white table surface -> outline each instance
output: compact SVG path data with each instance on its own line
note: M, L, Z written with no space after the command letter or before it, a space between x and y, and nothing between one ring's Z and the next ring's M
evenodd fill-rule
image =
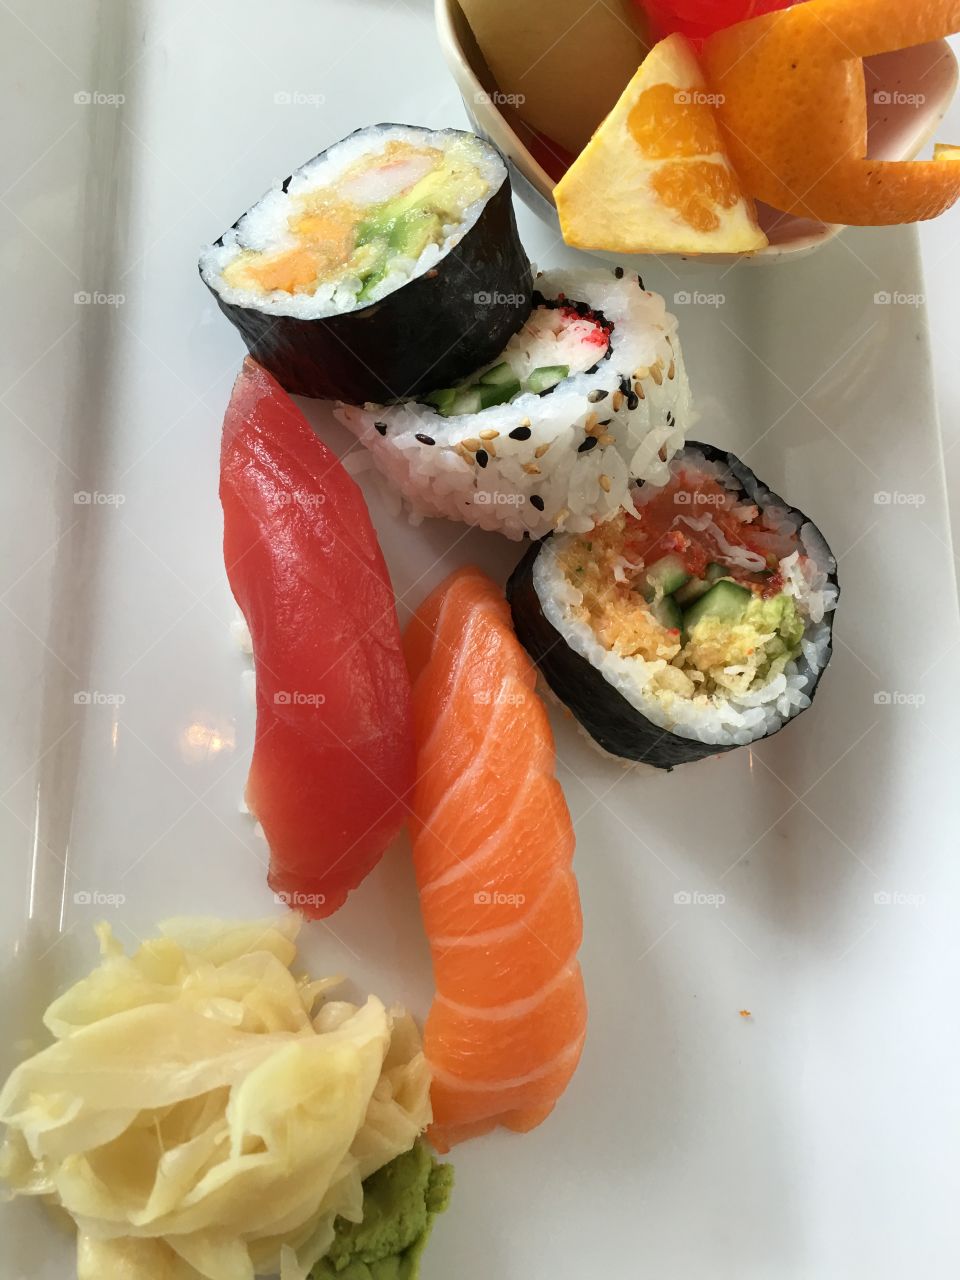
M951 509L954 556L960 554L960 414L960 360L957 355L960 344L960 295L956 286L960 275L960 211L955 209L938 220L921 225L920 236L926 282L927 313L945 456L946 477ZM938 132L938 140L946 142L960 142L960 95L954 101ZM960 37L950 41L960 58Z

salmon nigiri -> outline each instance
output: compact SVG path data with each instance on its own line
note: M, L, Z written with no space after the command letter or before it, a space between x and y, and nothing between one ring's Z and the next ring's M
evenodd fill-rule
M262 826L271 851L269 884L283 899L310 916L329 916L371 870L401 826L413 771L410 688L388 572L360 490L275 380L249 358L237 379L224 421L220 494L224 512L224 555L230 586L252 634L256 675L257 715L256 740L246 793L248 806Z
M453 574L426 599L406 629L404 647L413 685L414 731L418 755L410 824L423 919L431 947L436 993L425 1027L424 1048L433 1072L431 1140L439 1151L500 1125L525 1132L546 1119L575 1071L584 1042L587 1011L577 954L582 932L579 896L572 868L574 837L569 811L554 773L555 748L546 713L535 692L535 670L513 633L508 606L496 585L480 571L471 567Z

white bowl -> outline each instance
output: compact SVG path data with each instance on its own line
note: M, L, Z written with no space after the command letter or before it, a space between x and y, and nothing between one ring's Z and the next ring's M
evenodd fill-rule
M948 43L943 40L865 59L870 157L891 160L913 160L934 136L958 85L958 64ZM520 135L524 127L513 108L498 104L502 98L457 0L435 0L435 16L440 46L459 89L474 132L493 143L508 161L515 190L530 209L560 232L552 193L554 181L528 150ZM727 264L741 257L765 264L808 254L837 235L844 228L783 213L760 203L758 210L759 220L770 242L767 248L750 255L703 254L696 261Z

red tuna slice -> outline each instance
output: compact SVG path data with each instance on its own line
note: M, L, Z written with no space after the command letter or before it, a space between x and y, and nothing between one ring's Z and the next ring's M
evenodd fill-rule
M270 850L269 885L288 902L314 917L331 915L372 869L402 824L414 770L410 690L390 579L361 491L274 379L248 358L235 384L223 425L220 495L224 513L224 556L230 586L252 634L257 688L256 742L246 791L247 805L262 825Z

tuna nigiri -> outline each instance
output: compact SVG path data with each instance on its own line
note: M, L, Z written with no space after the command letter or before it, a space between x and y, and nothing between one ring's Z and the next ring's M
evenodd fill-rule
M429 1135L438 1150L501 1125L527 1132L547 1117L576 1069L585 1037L586 1004L577 954L581 939L580 902L572 867L574 837L570 815L554 773L555 749L546 713L534 690L535 670L513 634L508 607L500 590L480 570L468 568L453 574L427 598L407 627L404 646L413 685L414 730L417 746L417 777L411 800L413 854L424 923L431 944L436 995L426 1023L424 1045L433 1073L434 1123Z
M223 428L220 494L224 512L224 555L230 586L252 633L257 691L256 741L246 792L247 805L261 824L270 848L269 885L308 915L329 916L367 875L401 826L414 763L410 710L410 688L388 572L360 490L274 379L248 358L234 387Z

